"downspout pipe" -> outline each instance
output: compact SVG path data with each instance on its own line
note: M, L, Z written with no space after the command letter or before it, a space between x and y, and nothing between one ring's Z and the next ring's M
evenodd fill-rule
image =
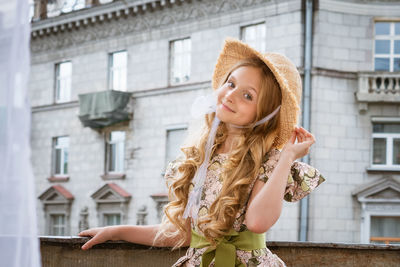
M305 18L304 33L304 72L303 81L302 114L302 126L310 132L311 99L311 79L312 57L312 43L313 35L312 37L313 27L312 23L313 21L313 8L314 0L305 0L305 13L304 20ZM309 207L309 200L308 196L300 200L300 222L299 241L307 241L308 237L308 229ZM302 161L308 164L310 163L310 159L309 154L303 157Z

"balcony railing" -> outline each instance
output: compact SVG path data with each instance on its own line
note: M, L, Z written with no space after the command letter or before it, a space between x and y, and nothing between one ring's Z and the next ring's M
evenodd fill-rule
M32 20L35 21L57 16L79 10L103 4L105 4L115 1L113 0L33 0L33 3L32 7L33 11L33 15Z
M396 103L400 102L400 73L386 72L359 72L358 75L358 88L356 94L357 100L360 102L383 102Z
M97 245L91 249L83 252L80 248L88 238L72 237L40 237L42 265L44 267L54 266L59 267L63 266L100 267L113 266L136 267L140 266L151 267L162 267L171 266L179 257L184 255L186 251L185 248L171 252L168 248L151 248L146 246L138 245L121 241L112 241ZM397 266L400 261L400 245L360 244L301 242L274 242L268 241L266 245L272 252L276 254L289 266L311 266L315 267L324 266L334 267L339 266L343 267L350 266Z

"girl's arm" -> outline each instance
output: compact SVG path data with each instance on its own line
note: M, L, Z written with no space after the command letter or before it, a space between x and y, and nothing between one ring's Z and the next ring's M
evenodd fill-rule
M308 154L309 148L315 141L314 136L302 128L300 129L296 129L280 154L280 158L267 182L264 185L264 182L257 180L253 188L249 201L245 217L245 224L250 231L257 233L264 233L271 227L272 227L279 218L281 213L283 199L288 177L290 173L291 166L295 159L300 158ZM296 136L299 142L295 145Z
M153 244L153 241L160 226L159 224L155 225L126 225L110 226L99 228L94 228L80 232L78 236L90 236L94 237L91 239L82 246L82 250L86 250L97 244L102 243L109 240L122 240L138 244L160 247L173 247L178 240L175 238L166 238ZM190 237L189 240L186 240L184 246L188 246L190 243ZM189 222L187 226L190 232L190 225Z

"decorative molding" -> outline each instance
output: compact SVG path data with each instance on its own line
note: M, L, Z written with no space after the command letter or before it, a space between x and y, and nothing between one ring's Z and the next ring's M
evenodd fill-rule
M91 195L91 196L97 204L104 203L120 203L127 202L131 199L131 195L115 183L107 183L104 185L99 189Z
M400 205L393 205L385 204L381 203L383 204L368 204L366 208L366 211L377 211L382 212L395 211L400 212Z
M125 4L121 1L117 1L107 5L100 6L79 10L57 17L47 19L32 23L32 32L31 49L33 53L68 47L92 41L97 41L109 38L124 37L128 34L145 32L149 33L159 28L168 27L175 24L180 24L185 25L181 22L196 21L203 19L211 19L216 15L234 11L240 12L247 7L258 8L256 7L265 8L265 3L270 3L272 0L227 0L205 1L198 0L196 5L183 4L184 0L176 1L169 0L163 1L145 1L145 3L136 1L130 1ZM264 11L270 15L274 15L301 9L301 5L296 1L284 1L286 2L274 3L269 9ZM138 36L138 38L133 38L139 42L143 42L143 36ZM169 8L168 12L162 12L164 8ZM229 20L223 23L232 23ZM163 7L162 2L165 3Z
M168 199L168 194L166 193L159 193L151 195L152 199L156 202L157 216L158 221L161 222L163 215L163 210L165 205L169 202Z
M54 175L49 177L46 179L50 182L65 182L69 181L69 175Z
M356 196L359 202L363 203L367 203L369 207L369 205L379 205L377 204L369 204L372 203L381 203L381 205L385 203L400 203L400 183L391 176L386 176L380 179L364 185L358 186L356 190L352 192L352 195ZM392 197L388 197L389 194ZM394 196L399 196L395 198Z
M312 68L311 73L313 75L317 75L329 77L345 79L357 79L357 72L342 71L340 70L323 68L315 67L317 68Z
M123 173L108 173L101 175L101 178L104 180L110 180L125 179L126 175Z
M75 108L79 107L79 101L71 101L71 102L59 104L51 104L47 105L37 106L31 108L31 112L33 113L47 111L51 111L63 109L70 108Z
M69 204L73 201L74 197L69 191L62 186L60 185L54 185L50 187L45 191L38 197L42 202L44 204Z
M400 117L394 117L378 116L372 116L371 118L371 122L377 122L394 123L400 123Z

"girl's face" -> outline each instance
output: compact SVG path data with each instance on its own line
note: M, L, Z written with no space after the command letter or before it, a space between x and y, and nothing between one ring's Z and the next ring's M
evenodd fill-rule
M217 91L217 107L216 114L221 121L225 122L227 126L233 130L233 128L229 127L229 124L233 124L242 126L247 125L255 121L256 117L257 107L261 76L261 70L251 66L242 66L233 71L229 76L227 80Z

